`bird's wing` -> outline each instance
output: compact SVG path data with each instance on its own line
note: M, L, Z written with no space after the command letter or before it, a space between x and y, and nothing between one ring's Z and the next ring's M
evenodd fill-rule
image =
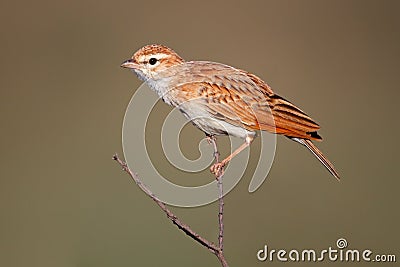
M211 83L202 82L200 83L194 83L182 85L180 89L180 94L186 94L187 92L194 93L190 99L196 99L197 103L201 103L203 108L213 117L220 120L225 121L233 125L242 127L249 130L259 130L259 123L256 119L256 114L252 106L254 98L242 95L235 90L231 90ZM263 116L262 120L266 130L274 133L274 123L271 115L267 116ZM268 106L264 110L268 113Z
M242 127L248 130L264 130L274 133L283 134L290 137L295 137L316 140L322 139L316 132L320 126L301 110L285 99L275 94L267 84L255 75L221 64L209 62L196 62L196 67L192 71L198 80L193 81L193 75L190 81L180 83L177 89L181 99L196 99L203 100L204 108L217 119L223 120L231 124Z

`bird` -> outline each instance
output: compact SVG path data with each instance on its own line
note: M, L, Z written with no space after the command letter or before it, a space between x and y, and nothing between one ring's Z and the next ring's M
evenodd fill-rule
M340 180L339 175L333 165L315 145L312 141L321 141L322 137L318 133L320 126L304 112L289 101L275 93L269 85L257 76L249 72L221 63L206 61L186 61L172 49L166 46L158 44L151 44L143 47L136 51L132 57L122 63L121 67L131 70L154 91L167 104L177 108L198 128L210 138L222 135L227 135L242 138L245 142L223 160L211 166L211 172L217 176L229 162L234 157L251 144L259 131L264 131L285 136L309 149L312 153L336 179Z

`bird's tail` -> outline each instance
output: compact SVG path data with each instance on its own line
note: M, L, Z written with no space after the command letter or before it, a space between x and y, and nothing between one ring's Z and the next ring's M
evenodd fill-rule
M311 141L307 139L295 138L290 138L293 140L307 147L314 155L328 170L336 179L340 181L340 179L339 175L335 169L333 165L323 154Z

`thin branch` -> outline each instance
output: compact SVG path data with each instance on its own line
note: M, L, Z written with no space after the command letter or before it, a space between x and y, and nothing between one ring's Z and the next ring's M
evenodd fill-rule
M223 243L224 231L223 214L224 210L223 191L223 176L220 176L218 179L218 183L217 183L219 191L219 211L218 215L219 227L219 233L218 244L221 251L223 251Z
M224 230L223 215L224 211L223 190L223 168L222 171L218 174L216 174L217 183L219 194L219 204L218 221L219 227L218 244L219 248L223 253L223 244ZM209 137L209 142L213 145L214 151L214 156L216 163L217 163L221 162L219 158L220 154L218 150L215 137Z
M127 172L132 179L146 195L147 195L163 210L166 215L172 222L174 224L181 230L190 237L205 247L209 250L215 255L216 255L220 262L223 267L228 267L228 264L223 254L222 250L219 245L218 247L213 243L204 238L192 230L188 225L184 223L166 207L166 204L159 200L140 180L137 174L131 171L127 164L119 158L117 154L115 154L112 159L119 163L123 170L123 171Z

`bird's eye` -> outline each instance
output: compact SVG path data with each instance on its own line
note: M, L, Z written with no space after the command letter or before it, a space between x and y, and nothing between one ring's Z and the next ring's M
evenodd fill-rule
M155 58L150 58L149 63L151 65L155 65L157 61L157 59Z

